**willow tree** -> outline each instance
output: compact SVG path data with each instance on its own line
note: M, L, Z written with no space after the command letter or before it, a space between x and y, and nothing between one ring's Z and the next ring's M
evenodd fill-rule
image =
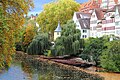
M29 54L34 54L32 55L38 54L36 55L41 54L43 54L48 48L49 50L50 44L48 37L49 37L47 33L41 33L43 34L39 33L40 34L36 35L28 47L27 52Z
M1 25L0 28L0 67L4 67L6 64L6 66L10 66L10 63L12 59L11 57L15 52L15 43L18 39L17 38L18 35L20 30L22 27L24 23L24 15L28 13L26 12L30 11L28 10L33 7L33 3L32 0L0 0L0 25Z
M77 55L75 54L79 53L80 48L82 48L81 40L82 41L80 38L81 35L80 30L76 29L76 26L72 20L70 20L66 23L68 24L63 25L63 28L61 33L61 37L58 37L55 42L55 45L56 55L74 55L72 54Z
M74 12L77 11L78 11L79 3L75 2L75 0L56 0L52 2L44 5L44 9L43 10L39 15L37 19L37 21L40 26L42 31L45 32L51 32L53 34L54 31L57 25L58 21L62 22L60 23L62 24L64 24L68 21L66 20L70 20L72 17Z

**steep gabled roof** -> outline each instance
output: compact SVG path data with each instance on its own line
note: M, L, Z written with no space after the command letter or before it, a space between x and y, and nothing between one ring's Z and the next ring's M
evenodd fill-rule
M57 32L61 32L61 29L60 22L58 22L58 24L57 28L53 31Z
M79 11L83 12L87 12L85 13L90 12L88 11L96 8L99 8L102 1L101 0L95 1L96 0L91 0L87 2L83 4L82 4L79 10Z
M83 19L79 19L79 22L81 26L81 29L90 29L90 18L85 18Z
M104 18L104 14L102 10L103 9L97 8L95 10L96 15L98 19L98 20L102 20L103 16Z
M89 13L77 12L75 12L77 19L82 18L90 18L91 14Z

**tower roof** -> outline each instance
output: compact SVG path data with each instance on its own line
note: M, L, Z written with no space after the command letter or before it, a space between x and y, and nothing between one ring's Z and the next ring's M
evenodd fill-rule
M55 28L55 32L61 32L61 29L60 22L58 22L58 25L56 29Z

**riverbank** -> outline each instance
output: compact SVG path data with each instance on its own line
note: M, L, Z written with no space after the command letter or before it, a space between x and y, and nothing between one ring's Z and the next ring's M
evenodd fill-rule
M38 56L36 55L32 56L34 55L30 56L32 55L28 55L22 52L18 52L17 50L17 56L23 56L21 58L25 59L29 59L29 61L35 64L39 64L41 62L46 65L55 66L61 68L59 69L71 70L73 72L78 72L73 75L77 75L84 78L85 77L87 78L84 80L88 79L89 80L119 80L120 78L120 74L116 73L112 73L102 72L96 72L88 70L82 68L69 65L59 63L52 61L48 59L44 59L43 56L39 56L38 54Z

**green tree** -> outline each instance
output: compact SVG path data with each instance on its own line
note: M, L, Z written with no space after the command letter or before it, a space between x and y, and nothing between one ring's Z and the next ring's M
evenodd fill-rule
M99 64L100 66L100 57L102 53L102 51L104 48L104 43L108 41L108 39L104 37L100 37L102 38L90 38L85 41L85 48L83 50L82 54L79 56L82 57L82 58L87 60L88 59L90 61L94 61L98 67Z
M106 69L110 71L119 72L120 72L120 41L111 41L113 42L108 42L105 44L106 48L106 49L103 50L100 61L101 61L101 66Z
M41 33L37 35L36 35L34 39L32 41L28 47L27 52L29 54L43 54L48 48L49 50L50 44L50 43L48 39L48 34L46 33Z
M24 15L27 14L27 13L29 10L33 5L33 4L32 0L8 0L10 1L6 0L0 0L0 5L1 3L0 10L0 24L1 22L0 27L0 67L3 66L3 68L6 64L6 66L10 66L10 65L12 58L11 56L15 53L15 43L18 38L19 31L22 27L24 23Z
M71 55L75 54L75 56L78 52L79 54L79 51L82 46L81 44L80 44L82 40L80 38L81 35L80 30L76 29L76 26L72 20L70 20L66 23L68 24L63 25L63 28L61 33L61 37L57 38L55 42L55 45L56 55Z
M44 9L39 15L37 19L37 21L40 26L42 31L45 32L51 32L53 34L59 20L61 23L62 24L64 24L68 21L66 20L70 20L72 17L74 12L77 11L78 11L79 3L78 3L73 0L56 0L52 2L44 5Z

